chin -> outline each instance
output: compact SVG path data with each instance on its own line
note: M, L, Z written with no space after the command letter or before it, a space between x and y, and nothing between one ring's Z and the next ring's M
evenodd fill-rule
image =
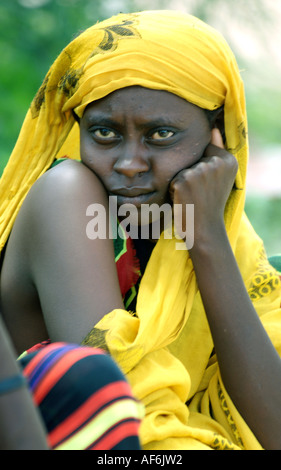
M120 207L119 221L125 230L132 239L143 239L158 240L163 230L172 226L172 218L173 218L171 206L167 204L164 211L162 206L155 205L144 205L140 208L132 207L132 205L124 205Z

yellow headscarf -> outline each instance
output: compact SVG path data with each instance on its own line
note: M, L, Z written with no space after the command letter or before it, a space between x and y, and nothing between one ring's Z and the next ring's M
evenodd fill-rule
M239 160L239 170L236 183L238 188L244 188L247 162L247 128L243 87L234 56L220 34L196 18L178 12L164 11L155 11L116 16L93 26L79 36L63 50L49 71L28 112L17 143L2 176L0 186L0 251L3 247L9 234L16 215L28 191L38 177L48 169L54 160L65 153L74 158L79 157L78 132L72 113L73 108L79 117L88 104L107 95L115 90L132 85L138 85L149 88L169 91L201 107L212 110L224 105L227 147ZM244 192L235 194L231 201L231 219L239 203L237 195L243 201Z
M239 169L236 180L236 190L232 191L226 207L225 220L229 237L249 293L276 348L281 353L281 339L280 281L275 271L269 266L263 251L263 246L244 215L245 185L248 154L246 113L243 86L235 59L224 39L213 29L194 17L173 11L154 11L130 14L122 14L97 24L80 35L62 52L51 68L28 113L14 151L1 180L0 209L1 216L0 249L4 246L17 213L29 189L38 177L48 169L54 160L66 154L73 158L79 157L79 129L73 117L73 109L80 117L88 104L118 89L134 85L169 91L201 107L212 110L224 105L226 148L238 159ZM154 249L140 286L135 317L123 310L115 310L104 317L89 334L83 343L107 348L127 375L136 396L145 404L146 414L141 430L141 441L145 449L210 449L237 448L256 449L261 447L233 405L223 386L215 356L211 356L213 344L188 251L175 250L175 239L166 239L162 236Z

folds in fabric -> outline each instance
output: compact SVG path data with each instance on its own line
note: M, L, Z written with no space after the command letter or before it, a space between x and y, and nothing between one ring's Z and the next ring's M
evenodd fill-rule
M97 324L90 340L86 344L96 345L96 330L103 338L103 342L126 374L138 399L145 403L146 415L141 427L141 440L145 449L233 449L260 450L262 447L236 409L222 382L211 335L199 292L196 288L194 274L188 265L188 255L182 265L175 260L175 255L182 256L183 252L177 252L170 247L165 253L165 241L163 237L158 243L159 252L154 251L146 271L141 282L136 312L137 316L132 316L121 310L112 311ZM270 265L265 256L262 242L253 230L245 215L243 215L235 252L247 288L259 316L277 351L281 355L281 292L279 274ZM171 306L171 299L177 298L178 292L182 279L189 279L190 284L183 292L182 302L183 314L178 304L174 310ZM158 282L161 286L161 303L157 302ZM170 277L169 269L173 266L177 267ZM165 269L161 269L162 264L160 260L163 254ZM253 284L257 289L253 298ZM158 279L153 285L151 279Z
M86 30L65 48L51 67L29 109L17 142L0 182L0 250L4 246L18 211L28 191L37 178L49 168L54 160L66 154L73 158L79 157L79 146L77 140L79 133L73 110L78 116L82 115L87 104L101 98L118 89L135 85L168 91L181 97L200 107L211 110L224 106L225 120L226 146L239 160L239 169L236 181L236 188L244 189L247 161L247 126L243 85L234 56L225 41L219 33L195 17L175 11L148 11L139 13L117 15ZM243 203L244 192L235 191L229 200L226 223L229 229L237 232L236 208Z
M275 271L267 262L261 243L243 214L248 153L246 111L243 85L235 58L221 35L196 18L176 11L150 11L131 14L121 14L93 26L80 35L62 51L48 73L28 112L17 143L0 182L0 250L5 245L15 218L28 191L37 178L50 167L54 160L66 154L73 159L79 157L79 129L73 113L81 117L88 104L122 88L134 85L171 92L204 109L212 110L224 106L226 149L236 157L239 165L235 188L231 193L225 210L225 222L229 238L251 298L277 350L281 353L280 281ZM153 252L140 285L135 316L123 310L115 310L104 317L89 334L83 343L106 348L111 353L127 376L135 394L146 405L146 415L141 427L141 440L145 449L260 449L260 445L238 413L223 387L213 349L213 343L197 286L192 264L187 251L175 249L176 240L161 237Z

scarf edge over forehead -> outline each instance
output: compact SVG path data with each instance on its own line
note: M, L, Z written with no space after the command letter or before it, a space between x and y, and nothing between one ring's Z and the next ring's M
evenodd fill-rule
M77 37L62 51L52 66L31 105L24 122L17 142L0 181L0 251L5 245L16 216L25 197L31 186L50 166L55 159L59 157L61 147L65 148L71 135L74 123L73 110L81 117L86 106L93 101L102 98L115 90L130 86L137 85L153 89L169 91L200 107L212 110L224 105L225 115L226 148L238 158L239 166L236 184L240 191L233 192L229 199L226 214L226 225L234 240L237 235L237 230L244 206L246 172L248 155L247 138L247 127L244 90L236 61L227 43L219 33L195 17L175 11L156 10L129 14L121 14L92 26ZM71 155L71 148L69 144L69 156L74 159L77 155Z

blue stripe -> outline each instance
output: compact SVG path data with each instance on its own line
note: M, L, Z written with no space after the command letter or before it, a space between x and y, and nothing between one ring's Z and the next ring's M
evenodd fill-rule
M43 378L46 373L48 373L55 363L59 361L59 359L63 356L68 352L78 347L76 345L64 345L55 350L52 351L45 355L32 372L29 377L29 385L33 392Z

